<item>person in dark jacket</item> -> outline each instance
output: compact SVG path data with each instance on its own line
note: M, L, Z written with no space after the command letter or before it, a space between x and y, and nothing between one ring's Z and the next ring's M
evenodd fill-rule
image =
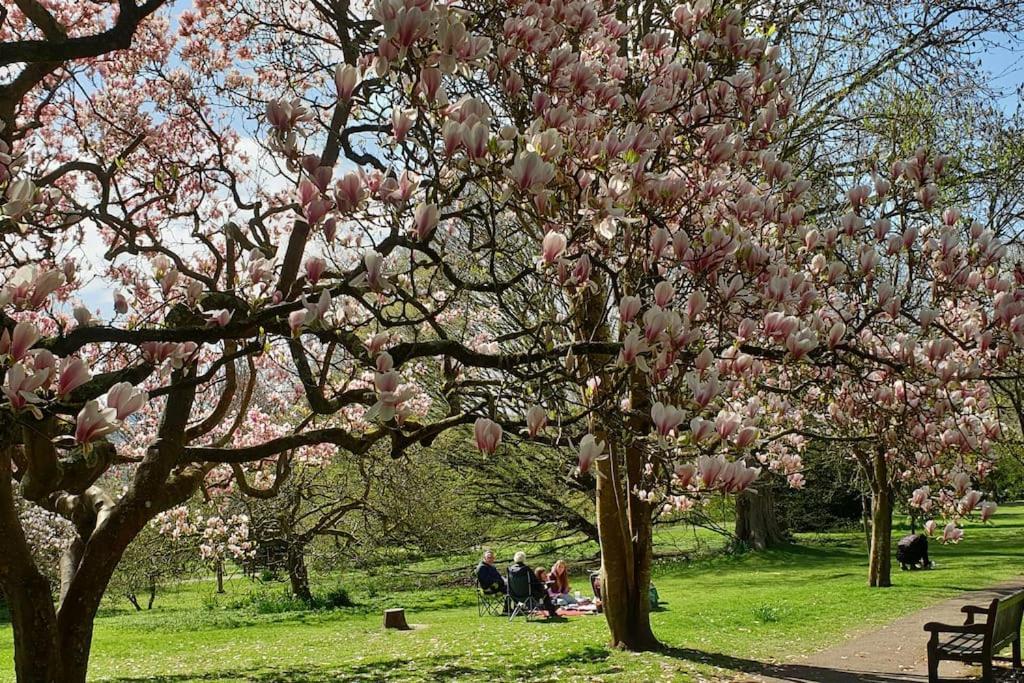
M508 570L508 583L514 590L509 591L511 596L517 594L519 587L528 588L531 596L542 603L544 608L552 618L557 617L557 609L552 601L545 585L540 580L535 573L526 563L526 557L524 552L520 551L514 555L514 561Z
M911 534L900 539L897 546L897 560L903 570L922 568L927 569L931 568L932 564L928 556L928 540L924 534Z
M479 585L485 592L495 594L506 594L506 583L500 572L495 565L495 556L493 551L489 549L484 552L480 563L476 566L475 574Z

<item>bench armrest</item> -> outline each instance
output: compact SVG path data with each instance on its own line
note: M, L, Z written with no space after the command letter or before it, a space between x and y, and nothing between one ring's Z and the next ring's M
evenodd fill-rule
M925 631L936 633L975 633L984 634L987 630L987 624L945 624L937 622L928 622L923 627Z
M976 616L987 615L991 612L989 608L972 605L968 605L961 608L961 612L966 614L966 624L973 624L975 620Z

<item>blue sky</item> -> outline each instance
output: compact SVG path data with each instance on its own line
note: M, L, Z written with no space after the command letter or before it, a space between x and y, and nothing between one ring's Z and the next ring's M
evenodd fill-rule
M994 84L1004 93L1000 101L1004 111L1011 114L1019 110L1021 106L1021 88L1024 83L1024 46L1018 41L1017 45L1011 45L1011 37L1004 33L990 35L993 44L981 56L982 67L992 75Z

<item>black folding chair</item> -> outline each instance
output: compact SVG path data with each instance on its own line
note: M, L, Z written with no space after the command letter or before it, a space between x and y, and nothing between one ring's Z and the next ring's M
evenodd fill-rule
M522 616L529 621L533 611L539 608L541 602L533 596L530 583L530 576L528 572L521 572L515 573L507 572L507 586L510 609L510 622L517 616Z
M490 615L493 616L500 616L504 608L506 598L505 594L486 591L477 584L476 590L477 596L478 616Z

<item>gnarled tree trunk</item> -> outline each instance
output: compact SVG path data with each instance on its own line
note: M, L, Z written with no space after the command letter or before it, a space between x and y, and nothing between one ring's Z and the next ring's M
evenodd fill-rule
M183 474L168 478L180 454L195 387L188 385L170 392L167 410L158 432L160 437L139 466L133 483L116 504L94 485L77 494L59 494L53 507L74 523L77 538L61 561L60 603L55 608L52 586L37 568L19 519L11 483L15 474L12 467L13 447L0 445L0 537L4 542L4 552L0 554L0 586L8 600L14 634L16 675L19 683L86 683L96 613L114 571L129 544L155 515L187 499L197 487L205 471L196 468L189 477ZM10 443L6 436L0 429L0 444Z
M312 603L313 599L309 583L308 573L304 557L304 546L290 543L287 558L287 567L292 594L307 604Z
M738 539L754 550L763 550L785 544L787 539L783 526L777 516L774 495L770 486L765 486L756 491L750 490L740 493L736 498L736 513L735 534Z

